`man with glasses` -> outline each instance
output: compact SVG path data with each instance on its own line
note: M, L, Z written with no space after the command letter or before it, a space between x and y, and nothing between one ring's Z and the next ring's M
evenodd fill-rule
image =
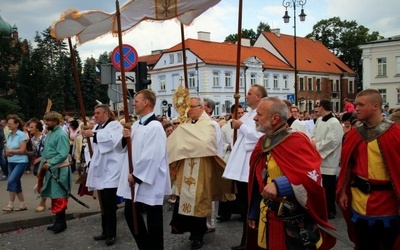
M211 118L207 114L204 110L204 103L202 99L198 97L192 97L189 102L188 121L178 127L167 139L168 157L170 165L171 178L178 191L178 196L171 221L172 233L181 234L179 233L190 232L190 240L192 240L192 249L200 249L203 244L203 239L207 229L206 218L212 213L211 202L218 196L222 197L223 194L231 192L232 182L226 180L221 177L225 165L224 161L220 158L218 153L217 132Z

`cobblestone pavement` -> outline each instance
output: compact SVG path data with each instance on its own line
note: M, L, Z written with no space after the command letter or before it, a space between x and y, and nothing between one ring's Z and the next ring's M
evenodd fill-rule
M39 202L34 198L29 198L29 194L30 185L36 181L33 176L24 175L23 180L25 194L29 210L21 212L14 212L11 214L0 213L0 245L0 249L8 250L53 249L138 249L126 224L123 214L123 207L117 211L117 240L115 244L111 246L106 246L104 241L94 241L92 237L101 233L101 221L97 201L88 196L79 198L92 206L89 210L79 205L71 199L67 213L71 219L67 222L67 230L59 234L54 234L45 228L51 223L52 216L50 210L39 214L33 211ZM204 245L202 249L227 249L240 243L241 233L241 222L238 221L238 216L233 216L231 221L221 223L217 223L215 232L207 234L204 239ZM164 207L164 240L165 249L190 249L191 245L188 233L181 235L171 235L169 223L172 215L172 212L167 204ZM341 235L346 236L346 228L342 216L330 221L330 222L335 225ZM0 198L1 205L5 206L7 202L7 192L5 192L6 182L0 182ZM351 249L341 242L339 240L334 249ZM9 228L13 224L17 225L10 231L4 233L5 225Z

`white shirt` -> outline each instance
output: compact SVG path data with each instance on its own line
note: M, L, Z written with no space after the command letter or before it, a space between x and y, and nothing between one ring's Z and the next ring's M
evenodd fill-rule
M132 125L131 133L133 174L143 182L139 184L135 182L135 187L134 202L141 202L148 205L162 205L164 200L164 196L172 194L171 187L168 162L166 140L166 136L163 128L160 122L155 120L150 122L145 126L139 124L139 120ZM129 169L128 158L127 156L123 164L123 168L117 191L117 195L121 196L127 199L131 199L131 191L128 180ZM121 146L121 151L126 153L126 147L122 150Z
M342 126L336 117L332 117L327 120L323 120L324 117L319 117L316 122L315 127L311 136L311 139L316 142L316 148L320 154L323 160L321 167L321 173L327 175L337 175L339 168L339 164L340 162L342 145L343 131Z
M253 119L256 114L256 109L250 111L241 117L240 119L243 123L238 130L238 134L237 139L233 147L232 146L232 151L228 161L224 172L223 177L228 179L235 180L243 182L248 182L249 168L249 162L251 154L258 140L263 134L257 131L256 128L255 123Z
M98 130L94 129L93 130L96 134L97 143L92 143L93 154L91 160L86 185L89 190L101 190L105 188L116 188L118 185L122 166L125 155L115 149L116 146L122 138L122 134L123 126L117 121L111 121L103 128Z

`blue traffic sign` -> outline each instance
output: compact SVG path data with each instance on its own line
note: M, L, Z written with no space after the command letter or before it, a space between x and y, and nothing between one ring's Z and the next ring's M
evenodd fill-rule
M131 45L124 44L122 45L123 55L123 60L125 71L129 71L131 70L137 65L138 61L138 55L136 51ZM121 69L121 62L120 49L118 45L113 51L111 56L111 60L113 65L116 69L120 71Z
M294 94L290 94L288 95L287 96L287 100L289 100L293 105L295 101L295 95Z

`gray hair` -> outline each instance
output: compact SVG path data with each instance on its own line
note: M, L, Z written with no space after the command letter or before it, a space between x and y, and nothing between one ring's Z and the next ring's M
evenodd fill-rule
M207 102L207 107L211 109L211 114L214 112L215 108L215 103L212 99L206 98L204 98L204 101Z
M287 103L285 103L277 97L265 97L260 101L271 101L272 103L272 104L269 109L270 109L270 112L271 116L275 114L278 114L280 117L281 122L286 123L286 122L288 118L288 108L286 104Z
M204 101L201 97L197 97L193 96L194 97L190 97L190 99L194 99L198 100L199 104L199 105L203 106L204 105Z

